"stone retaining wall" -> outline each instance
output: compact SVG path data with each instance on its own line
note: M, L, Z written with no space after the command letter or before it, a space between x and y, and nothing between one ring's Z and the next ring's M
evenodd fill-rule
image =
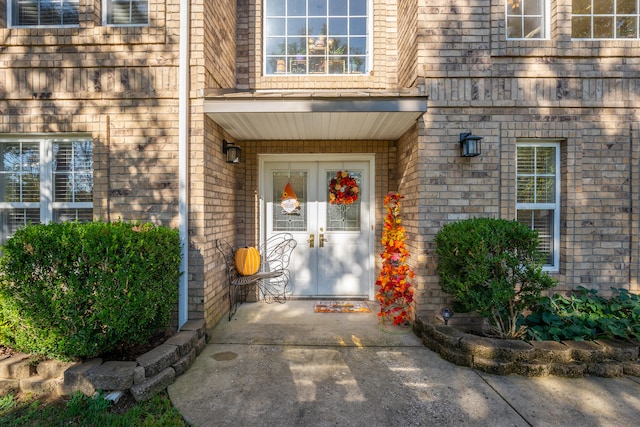
M484 372L501 375L516 374L527 376L539 376L554 375L566 377L580 377L586 375L606 377L615 377L625 375L640 376L640 343L617 340L581 341L536 341L529 343L518 340L505 340L488 338L462 332L450 326L444 325L440 319L435 318L417 318L414 324L414 331L428 348L439 353L442 358L458 365L470 367Z
M62 396L67 396L79 391L89 396L100 390L106 393L111 391L130 392L137 401L143 401L172 384L176 377L184 373L193 363L206 344L206 328L204 320L193 320L186 323L179 332L159 346L140 356L134 361L108 361L104 362L100 359L93 359L79 363L67 363L51 360L33 363L31 356L24 354L15 355L0 361L0 395L15 390L36 395L55 393Z

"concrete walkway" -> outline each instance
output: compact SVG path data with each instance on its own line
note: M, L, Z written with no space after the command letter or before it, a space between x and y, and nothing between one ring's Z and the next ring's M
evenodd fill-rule
M640 426L640 378L630 377L611 379L591 377L572 379L554 377L536 378L491 375L451 364L423 346L413 333L391 327L381 328L375 315L376 303L370 302L372 313L342 314L313 313L313 301L291 301L285 304L244 303L230 322L224 319L213 329L212 339L188 371L179 377L168 389L171 400L187 421L195 426L581 426Z

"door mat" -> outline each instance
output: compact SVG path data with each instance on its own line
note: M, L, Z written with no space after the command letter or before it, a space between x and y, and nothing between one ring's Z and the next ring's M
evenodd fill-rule
M371 311L366 303L361 301L319 301L315 303L314 312L319 313L370 313Z

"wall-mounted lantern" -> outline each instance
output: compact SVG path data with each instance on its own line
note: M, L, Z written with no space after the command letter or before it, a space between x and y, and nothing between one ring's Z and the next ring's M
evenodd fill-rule
M223 140L222 148L222 152L227 155L226 161L229 163L240 163L240 156L241 148L234 143Z
M470 133L461 133L460 136L461 157L472 157L477 156L481 154L481 141L483 137L476 136L469 132Z
M453 317L454 313L448 308L444 308L441 310L441 314L445 323L445 325L448 325L448 321Z

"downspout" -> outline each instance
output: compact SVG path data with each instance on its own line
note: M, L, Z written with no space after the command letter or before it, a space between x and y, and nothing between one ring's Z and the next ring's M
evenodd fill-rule
M189 0L180 0L179 60L179 136L179 169L178 173L179 183L179 234L181 242L181 262L180 266L181 272L179 287L178 314L178 327L180 328L188 321L188 259L189 247L188 224L188 149L189 127L189 90L190 86L189 65L189 33L190 29L189 22Z

